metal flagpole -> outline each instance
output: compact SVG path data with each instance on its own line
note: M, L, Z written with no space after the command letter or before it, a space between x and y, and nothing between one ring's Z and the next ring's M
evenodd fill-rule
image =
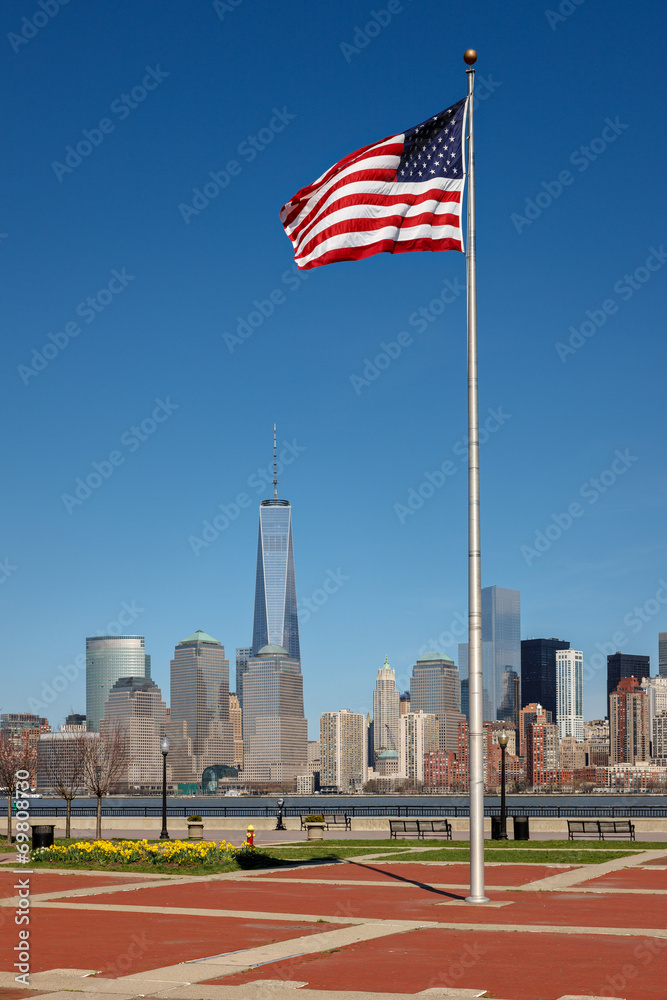
M470 840L470 894L465 900L472 904L489 902L484 893L484 785L483 762L483 703L481 613L481 569L478 394L476 283L474 144L474 65L478 54L473 50L466 50L464 60L468 66L468 192L467 273L467 348L468 370L468 443L469 613L468 647L469 681L469 784Z

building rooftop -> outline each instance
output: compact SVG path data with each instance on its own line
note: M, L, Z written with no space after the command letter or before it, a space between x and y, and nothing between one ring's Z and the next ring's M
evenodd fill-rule
M221 645L220 641L214 638L201 630L198 630L191 635L180 641L179 645L192 642L203 642L212 643L217 645Z
M260 649L256 655L259 656L282 656L289 657L288 651L282 647L274 644L268 644Z
M454 661L449 657L444 654L432 652L434 653L427 653L417 659L417 663L440 662L445 662L454 664Z

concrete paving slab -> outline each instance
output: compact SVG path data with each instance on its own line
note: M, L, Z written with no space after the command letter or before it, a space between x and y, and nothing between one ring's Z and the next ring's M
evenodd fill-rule
M664 852L660 851L649 850L633 855L626 856L598 864L583 866L576 870L553 875L526 884L523 888L529 888L534 891L541 891L547 889L559 889L565 886L574 886L608 873L617 871L624 868L644 865L646 861L660 856L664 856Z
M297 1000L294 995L292 982L278 981L280 985L264 987L265 982L277 982L261 980L248 985L230 986L208 986L202 985L177 989L167 992L154 994L156 1000ZM473 1000L484 995L485 990L442 990L417 993L378 992L330 990L313 990L306 987L299 988L298 1000L415 1000L419 997L429 1000Z

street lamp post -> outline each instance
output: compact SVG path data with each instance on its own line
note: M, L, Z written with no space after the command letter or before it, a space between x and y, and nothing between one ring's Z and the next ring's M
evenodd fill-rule
M277 801L278 807L278 814L277 821L276 830L284 830L286 829L283 823L283 815L284 799L280 797Z
M163 758L162 804L162 829L160 835L160 839L170 839L167 827L167 787L166 762L170 744L166 736L163 736L160 743L160 748Z
M503 840L507 840L506 819L506 800L505 796L506 776L506 750L509 740L509 734L503 729L498 736L498 743L501 749L501 801L500 828L499 839Z

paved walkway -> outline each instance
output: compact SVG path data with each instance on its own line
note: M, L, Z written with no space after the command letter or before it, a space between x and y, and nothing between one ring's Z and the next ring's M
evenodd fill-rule
M466 863L420 861L429 847L412 847L404 862L386 861L377 851L345 862L259 872L237 872L208 877L37 871L28 876L0 869L0 1000L48 995L50 1000L72 1000L72 992L109 995L109 1000L151 997L166 1000L368 1000L446 1000L486 996L508 1000L581 1000L604 997L622 1000L666 1000L667 991L667 851L651 850L589 866L497 863L486 867L488 904L471 906L464 901L470 872ZM12 968L18 941L16 879L30 877L30 988L15 983Z

